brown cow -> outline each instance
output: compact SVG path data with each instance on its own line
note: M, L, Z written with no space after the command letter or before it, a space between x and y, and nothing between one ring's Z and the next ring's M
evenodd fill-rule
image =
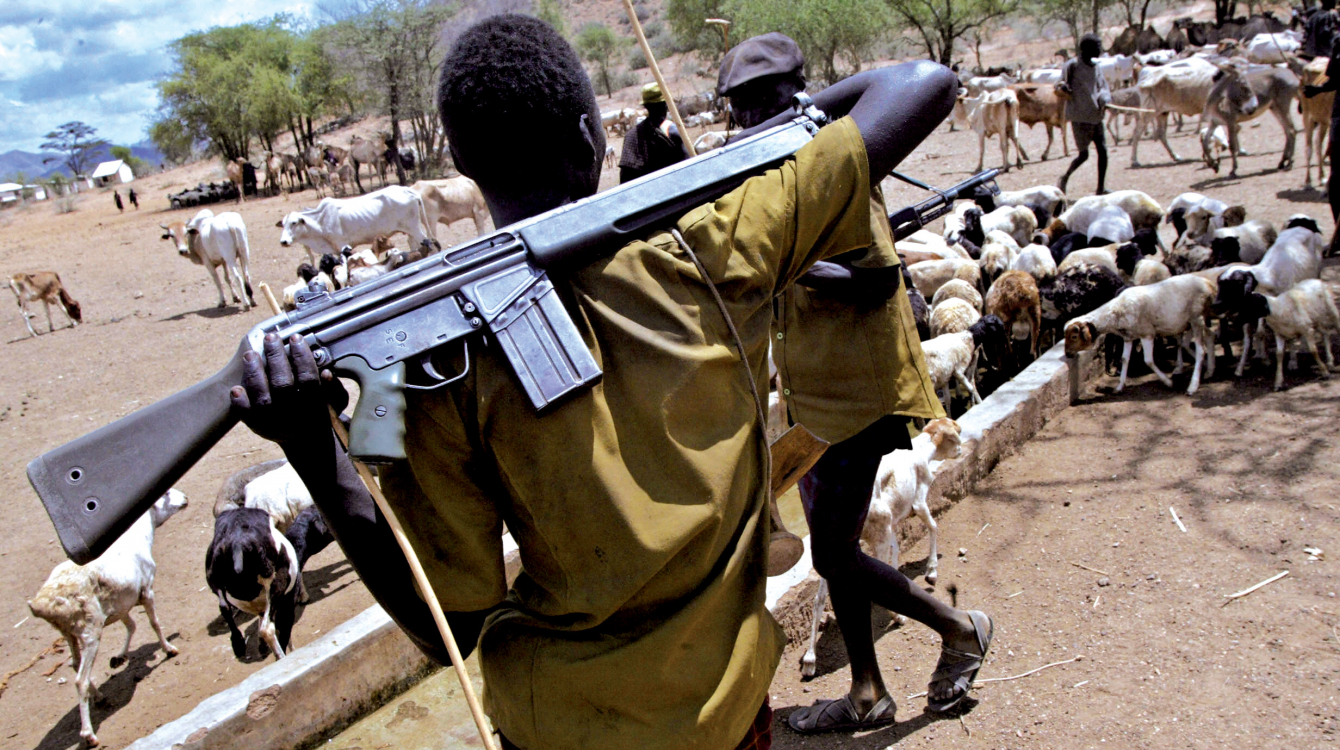
M1326 140L1330 125L1330 116L1335 95L1335 91L1329 91L1310 98L1299 96L1299 105L1302 116L1305 147L1305 187L1311 187L1311 173L1314 142L1317 153L1317 179L1319 184L1325 184ZM1325 71L1330 59L1326 57L1316 57L1303 68L1300 82L1303 86L1324 84L1327 79Z
M1018 121L1031 128L1038 123L1044 124L1047 132L1048 142L1041 157L1043 161L1047 160L1050 149L1053 143L1053 128L1059 129L1064 155L1068 157L1068 147L1066 139L1065 101L1057 95L1052 85L1038 84L1016 84L1010 87L1016 92L1019 103Z
M271 152L266 152L265 157L265 166L266 170L265 185L267 192L273 191L271 195L278 195L282 190L281 178L284 170L284 160L282 156Z
M82 321L81 306L66 291L59 277L55 272L44 271L31 273L17 273L10 277L9 284L17 299L25 324L33 337L38 336L31 323L31 318L36 316L28 312L27 303L40 300L44 303L50 332L54 330L50 309L51 304L57 304L66 315L72 328Z
M239 157L225 164L225 168L228 179L236 185L238 197L237 202L239 203L244 201L243 179L243 166L246 162L245 158Z

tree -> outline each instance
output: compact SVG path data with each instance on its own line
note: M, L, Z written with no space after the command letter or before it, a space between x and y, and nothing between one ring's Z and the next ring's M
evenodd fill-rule
M415 143L422 160L442 164L446 151L445 137L436 126L435 84L443 56L441 45L445 24L455 12L455 7L426 0L353 0L336 19L331 33L329 50L336 59L343 58L357 70L363 90L390 117L391 137L397 148L402 142L400 119L409 117ZM398 158L393 164L401 185L408 182Z
M131 148L126 146L112 146L110 149L111 158L123 161L126 165L130 167L134 175L141 176L147 172L149 165L143 160L133 155Z
M190 133L180 120L172 117L161 117L149 125L148 134L150 139L164 156L166 161L173 164L182 164L190 159L194 151L193 139Z
M64 124L44 136L47 140L39 146L41 150L59 152L64 155L64 166L75 176L83 175L95 156L95 151L107 145L107 140L92 137L96 134L96 128L79 121L73 121ZM55 161L61 157L54 156L44 159L44 163Z
M576 49L582 59L595 65L602 81L604 92L607 96L613 95L610 75L610 68L617 53L623 45L621 41L609 27L600 22L590 22L581 27L576 40Z
M705 19L727 17L725 7L729 0L667 0L664 10L664 16L679 47L686 50L694 50L707 61L715 63L724 53L720 29L706 24ZM739 37L740 41L747 37Z
M891 21L887 8L878 0L791 0L784 2L769 0L728 0L723 10L733 22L732 34L738 41L770 31L779 31L794 39L804 55L807 77L831 84L848 74L859 71L863 61L870 58L875 44L887 34ZM720 45L720 33L712 29L718 41Z
M955 44L974 30L1014 12L1020 7L1020 0L887 0L888 5L895 15L911 27L920 38L921 45L929 57L945 65L952 64Z
M566 37L568 32L566 21L559 0L536 0L533 7L533 14L536 18L549 24L562 35Z
M1127 26L1137 26L1142 29L1146 26L1148 10L1154 0L1115 0L1122 8Z

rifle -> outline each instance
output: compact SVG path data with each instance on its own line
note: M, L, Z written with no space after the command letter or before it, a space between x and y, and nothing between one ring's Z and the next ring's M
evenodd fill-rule
M312 350L318 365L359 383L360 395L352 417L348 452L368 464L404 460L405 389L433 390L463 379L470 369L467 339L486 331L503 352L534 407L541 411L598 381L602 374L548 278L547 270L580 267L674 221L692 208L720 197L752 176L779 165L814 137L825 118L805 96L797 95L796 117L790 122L610 190L552 210L400 268L375 280L331 293L318 286L296 295L297 310L262 321L246 334L232 359L212 377L36 458L27 465L28 478L45 506L68 557L84 565L99 555L237 423L228 391L241 382L242 356L247 350L261 353L265 336L275 332L283 342L298 334ZM459 341L464 363L461 372L443 376L434 365L433 353Z
M966 198L973 198L985 195L997 195L1001 192L994 179L1000 174L1000 169L987 169L944 191L893 170L891 176L937 195L913 206L905 207L889 215L889 219L895 241L904 239L934 220L953 210L954 201Z

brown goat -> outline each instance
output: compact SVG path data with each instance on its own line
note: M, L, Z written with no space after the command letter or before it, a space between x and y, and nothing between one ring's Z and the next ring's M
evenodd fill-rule
M1036 359L1038 355L1038 345L1041 323L1040 295L1035 279L1029 274L1022 271L1007 271L996 280L988 291L985 300L985 311L987 315L995 314L1012 333L1016 323L1027 323L1029 327L1028 339L1031 358Z

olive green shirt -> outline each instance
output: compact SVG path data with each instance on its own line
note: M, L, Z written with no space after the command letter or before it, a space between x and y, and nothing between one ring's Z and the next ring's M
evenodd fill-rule
M495 347L474 347L470 373L460 384L436 392L409 391L406 423L409 460L384 473L383 485L447 612L494 608L478 643L487 711L509 741L534 750L721 750L735 747L765 698L786 638L765 607L769 480L764 474L765 438L726 323L694 265L668 233L658 233L556 282L568 309L604 373L602 382L538 416ZM682 217L677 225L712 277L744 342L756 389L765 394L772 300L816 260L871 245L870 180L863 140L848 117L825 128L790 160ZM522 572L507 591L500 537L504 521L521 549Z
M774 360L778 369L790 419L832 444L848 439L887 414L931 419L945 416L929 376L907 294L900 284L898 291L881 305L867 310L797 284L784 291L777 301L778 312L774 322ZM870 217L874 241L863 256L851 263L854 267L880 268L897 266L899 262L881 193L877 190L872 193Z

